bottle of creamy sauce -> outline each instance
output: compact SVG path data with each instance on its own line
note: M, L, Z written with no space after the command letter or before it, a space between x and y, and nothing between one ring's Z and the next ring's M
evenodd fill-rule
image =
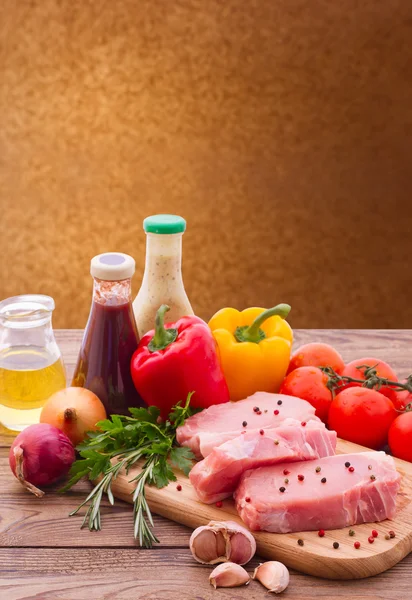
M181 216L162 214L148 217L143 221L143 227L146 234L146 258L144 275L141 287L133 303L133 308L140 338L155 326L156 312L162 304L168 305L170 309L167 314L167 322L174 322L183 316L194 315L193 311L184 288L181 269L182 257L182 237L186 227L186 222Z

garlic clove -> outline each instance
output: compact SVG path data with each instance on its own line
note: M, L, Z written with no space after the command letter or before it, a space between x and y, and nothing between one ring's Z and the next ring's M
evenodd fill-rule
M252 534L244 527L233 521L222 522L216 521L212 521L206 526L200 527L193 531L190 540L190 549L195 559L199 562L205 564L215 564L228 561L240 564L245 564L252 559L256 551L256 542Z
M269 592L280 593L286 589L289 583L289 571L285 565L277 561L269 561L259 565L255 570L252 579L256 579L262 583L267 588Z
M209 576L209 580L215 589L218 587L236 587L246 585L250 582L250 577L244 568L237 564L230 562L226 562L216 567Z

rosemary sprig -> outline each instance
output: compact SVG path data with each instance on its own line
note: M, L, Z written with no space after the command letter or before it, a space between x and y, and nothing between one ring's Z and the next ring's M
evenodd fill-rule
M110 419L98 422L99 432L89 432L86 442L76 448L82 457L74 463L71 469L71 479L60 491L65 492L81 479L87 477L92 481L101 478L86 498L69 516L77 514L83 507L87 507L81 527L87 526L91 530L101 530L101 503L103 496L107 495L110 504L114 505L114 497L111 487L113 482L122 470L128 473L131 467L139 460L144 461L141 470L131 481L137 484L133 493L134 535L140 546L150 547L158 541L153 531L154 523L146 497L145 485L156 485L159 489L176 480L172 466L179 468L187 475L190 471L194 456L188 448L175 446L176 430L195 410L190 408L191 392L182 407L180 403L171 411L168 421L157 423L160 412L156 407L130 409L131 416L112 415Z

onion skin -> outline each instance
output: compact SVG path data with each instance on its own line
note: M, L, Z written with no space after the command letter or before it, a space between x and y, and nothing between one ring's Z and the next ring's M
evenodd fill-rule
M106 419L107 415L104 406L98 397L92 391L79 387L69 387L54 393L47 401L42 410L40 417L40 423L47 423L56 427L67 435L74 446L84 441L87 432L96 430L96 422Z
M25 488L38 497L45 495L37 486L44 486L52 484L66 475L75 459L75 450L69 438L57 428L48 424L39 424L30 426L21 432L15 439L10 449L9 458L10 468L15 476Z

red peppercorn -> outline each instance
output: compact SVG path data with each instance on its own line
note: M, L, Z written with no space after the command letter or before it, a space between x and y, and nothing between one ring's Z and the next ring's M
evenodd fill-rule
M348 468L349 472L354 472L355 468L352 466L351 466Z
M304 479L304 475L299 474L298 476L298 480L301 481L305 480Z
M259 407L255 406L253 409L254 412L257 413L259 412Z
M283 472L284 475L286 476L290 474L290 471L286 469L284 469Z
M279 410L275 409L277 410L274 410L274 415L278 415L279 414Z
M262 428L259 433L261 434L259 435L264 435L264 431Z
M263 413L259 410L257 413L257 415L261 415Z
M360 543L361 542L358 541L354 542L354 547L357 549L361 548L360 547Z
M179 483L176 487L177 491L181 491L182 489L182 487Z
M245 502L249 503L251 501L250 497L245 497Z
M375 538L373 536L369 536L371 537L368 537L368 542L372 544L373 543L374 543Z
M372 530L372 532L371 533L374 538L378 537L378 531L376 530Z
M395 532L392 530L391 530L387 533L389 533L390 538L395 538Z
M320 537L324 537L325 535L325 531L322 529L321 528L318 532L318 536Z
M306 422L302 421L304 422L301 422L301 426L304 427L306 426Z
M223 506L223 502L222 501L218 501L217 503L216 501L216 507L221 508Z
M246 431L242 431L241 434L246 434Z

